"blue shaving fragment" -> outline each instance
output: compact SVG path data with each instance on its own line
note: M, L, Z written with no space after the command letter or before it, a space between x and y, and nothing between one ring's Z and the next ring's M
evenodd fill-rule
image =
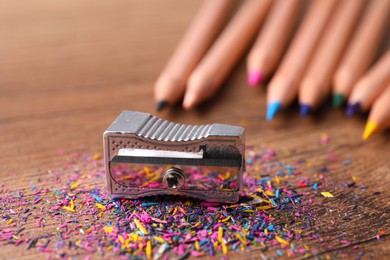
M159 204L156 202L143 202L142 201L141 206L146 207L148 207L153 206Z
M102 202L102 199L97 195L93 193L89 194L94 198L95 198L96 201L100 203Z

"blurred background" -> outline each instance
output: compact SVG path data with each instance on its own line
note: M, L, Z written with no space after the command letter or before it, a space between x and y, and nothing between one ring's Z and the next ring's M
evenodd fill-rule
M2 39L0 43L0 78L1 102L5 104L8 95L17 96L17 101L7 105L7 110L0 113L10 116L17 111L24 110L26 115L32 112L42 113L48 109L46 99L49 97L58 101L50 104L50 111L67 111L74 101L72 96L76 89L84 94L83 101L85 106L101 101L95 98L95 94L102 88L109 88L116 93L115 98L117 102L126 100L131 106L132 96L131 83L146 85L151 91L153 83L190 20L200 1L141 1L117 1L113 3L105 1L42 1L1 1L0 20L0 34ZM164 10L165 5L175 6L175 10ZM145 98L144 102L152 102L152 93L149 98ZM31 101L38 101L31 107ZM146 69L150 75L145 77Z

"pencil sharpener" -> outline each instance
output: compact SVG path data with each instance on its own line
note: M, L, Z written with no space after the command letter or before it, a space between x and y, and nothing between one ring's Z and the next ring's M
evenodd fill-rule
M212 202L234 203L238 201L242 185L242 177L245 166L244 150L245 152L244 131L242 127L218 124L200 125L188 125L175 123L163 120L146 113L127 111L123 111L104 133L104 152L108 192L112 198L127 198L134 199L147 196L162 195L175 195L186 196Z

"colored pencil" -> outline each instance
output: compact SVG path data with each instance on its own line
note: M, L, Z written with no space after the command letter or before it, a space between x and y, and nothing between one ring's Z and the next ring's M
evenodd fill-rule
M376 133L384 130L385 129L390 127L390 80L383 91L380 95L374 102L371 110L369 116L362 138L366 140Z
M298 30L279 67L268 85L267 98L267 120L272 120L279 110L289 105L297 96L299 84L307 67L327 23L328 22L332 12L337 5L337 0L317 0L312 2L307 14L305 16L303 21Z
M266 78L274 71L287 44L287 42L291 35L299 13L299 10L303 2L302 0L291 0L287 1L283 0L276 0L272 7L263 27L248 56L247 61L248 79L247 81L249 86L254 87L261 83L262 79Z
M271 0L246 0L235 15L208 52L195 69L190 76L184 98L183 105L184 109L190 109L209 98L215 93L244 52L257 33L261 25L272 2Z
M186 83L190 74L202 58L222 29L229 14L235 2L234 0L205 0L196 16L191 23L189 27L166 66L158 78L155 84L155 95L156 107L158 111L163 109L166 105L172 105L178 102L183 96L185 91Z
M375 100L380 94L386 86L387 83L390 79L390 50L388 50L372 68L359 80L353 88L351 95L348 101L348 105L346 111L346 115L351 116L358 111L365 111L369 109Z
M357 81L367 70L372 63L375 56L386 33L387 22L390 15L390 0L371 0L369 3L368 8L353 38L349 48L347 49L342 61L337 69L333 79L333 106L337 107L341 106L345 99L350 93L353 86Z
M307 71L304 76L299 91L299 99L301 116L305 116L309 114L312 109L318 107L331 91L330 86L331 80L343 53L347 45L360 16L366 1L362 0L346 0L341 1L325 31L323 36L312 60L311 61Z

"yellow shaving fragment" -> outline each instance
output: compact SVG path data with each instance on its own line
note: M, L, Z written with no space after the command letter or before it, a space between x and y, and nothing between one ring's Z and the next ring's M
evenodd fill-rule
M124 246L127 248L129 248L129 245L132 240L132 238L130 237L126 239L124 243Z
M253 198L260 198L260 199L262 198L252 193L248 193L247 195Z
M70 206L63 206L62 208L71 212L75 212L75 207L74 202L72 199L70 202Z
M237 205L233 205L229 206L226 206L226 208L235 208L239 206Z
M152 258L152 245L150 240L148 240L147 243L145 251L146 253L147 258L150 259Z
M258 209L263 210L267 210L273 208L273 206L261 206L259 207L258 208Z
M230 216L229 216L225 218L221 221L225 223L226 222L232 217Z
M162 238L157 236L153 236L153 238L157 241L161 243L165 243L166 241Z
M102 155L99 153L95 153L93 156L93 160L98 160L102 158Z
M103 227L103 230L107 233L111 233L113 231L113 227L108 226L104 226L106 227Z
M70 190L73 190L77 188L80 184L81 183L75 183L70 186Z
M106 207L103 205L99 203L95 203L95 206L100 209L105 210L106 210Z
M124 244L125 242L125 241L122 235L119 235L118 237L120 242L122 243L120 244Z
M218 241L215 241L213 245L214 249L216 250L218 246Z
M282 238L278 236L275 236L276 240L281 244L285 245L289 245L289 242L286 240L285 240Z
M332 194L329 192L321 192L321 196L322 195L325 197L334 197L333 194Z
M222 251L224 255L225 253L225 256L228 252L228 249L225 243L223 242L221 243L222 247Z
M12 224L14 220L12 219L9 220L5 223L8 225Z
M238 234L236 234L236 238L239 240L240 240L241 243L245 245L246 243L246 242L243 237L242 237Z
M148 235L149 234L148 232L138 219L134 219L134 221L137 227L144 235Z
M195 248L198 252L200 250L200 246L199 241L195 241Z
M223 228L220 226L218 229L218 241L221 242L222 242L223 234Z

